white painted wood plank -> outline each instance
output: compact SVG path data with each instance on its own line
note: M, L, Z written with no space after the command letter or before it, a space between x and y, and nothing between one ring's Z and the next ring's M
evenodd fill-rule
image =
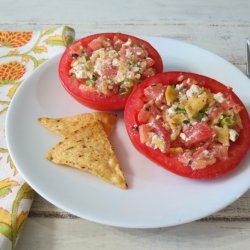
M210 25L209 23L199 24L190 24L186 23L181 25L158 20L159 21L153 22L147 21L143 22L137 20L126 22L106 22L94 23L88 22L81 24L66 23L75 28L77 37L81 37L85 35L102 32L120 32L138 35L152 35L180 39L209 50L214 53L237 65L240 64L242 65L246 63L245 46L245 41L247 37L250 37L250 25L246 26L223 26L222 24L214 25ZM51 25L45 24L24 24L26 25L18 24L11 24L7 25L0 22L0 30L37 30L51 27Z
M71 250L84 249L120 250L135 249L139 250L168 249L174 250L177 249L190 249L194 250L207 249L221 250L238 249L245 250L249 249L250 241L250 223L240 222L197 222L170 228L165 228L145 230L133 229L125 229L106 226L83 220L61 219L40 219L29 218L26 223L16 250L21 250L34 249L38 250L49 249Z
M146 20L162 20L184 22L216 22L219 20L228 23L232 23L239 22L243 24L250 22L249 17L250 2L248 0L234 1L221 0L215 1L199 0L152 0L148 1L142 0L128 0L124 1L110 0L101 1L101 0L90 1L84 0L62 0L58 1L54 0L47 1L35 0L24 0L14 1L0 0L1 12L1 23L13 23L15 19L19 23L63 23L70 23L79 24L88 22L118 21L131 20L132 24L135 19Z

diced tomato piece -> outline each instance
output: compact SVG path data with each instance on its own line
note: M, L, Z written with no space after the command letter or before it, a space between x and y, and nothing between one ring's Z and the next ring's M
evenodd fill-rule
M227 96L224 101L225 102L221 103L221 107L225 110L229 110L232 109L235 113L239 113L242 109L242 107L241 106L237 104L233 101L231 96Z
M152 58L148 57L146 58L147 68L152 67L155 63L155 62Z
M184 150L186 151L182 154L179 154L177 157L178 160L182 163L183 163L183 165L187 166L191 165L191 164L193 160L192 155L192 151L190 150Z
M159 136L164 139L166 146L166 152L169 152L170 148L170 135L168 131L164 128L159 120L154 120L152 124L153 129L154 127L154 132Z
M162 84L153 84L144 89L144 94L148 101L149 100L153 100L157 99L160 95L161 94L163 93L164 89Z
M143 77L146 77L147 78L155 75L155 70L154 69L150 67L151 68L144 69L146 70L142 73Z
M118 50L123 46L121 45L125 42L123 41L115 35L113 39L113 45L116 50Z
M149 122L154 119L155 119L156 115L160 113L160 111L154 106L150 104L146 103L147 104L144 104L143 108L139 111L138 116L138 122L141 123L145 123Z
M77 54L75 55L81 55L83 52L83 47L80 42L78 42L76 43L71 45L70 48L71 55Z
M153 117L152 113L150 112L149 111L147 107L145 107L145 104L142 109L139 111L138 116L138 122L141 123L146 123L150 121Z
M215 143L211 145L211 151L214 156L215 157L219 159L220 160L226 160L228 157L228 148L230 147L226 146L222 146L224 145L217 143Z
M203 154L204 153L200 153L197 157L198 158L194 158L191 164L190 164L192 168L193 169L197 170L199 169L203 169L207 167L209 165L211 165L215 163L216 161L216 159L212 154L210 158L206 158Z
M196 151L190 150L184 150L186 151L182 154L178 156L178 160L185 165L191 167L191 168L196 170L199 169L204 169L206 166L214 164L216 161L216 159L212 152L211 152L207 150L208 144L205 144L195 150ZM209 155L209 157L205 156L207 155L205 153L204 155L205 149Z
M103 48L107 48L107 47L111 46L111 45L110 41L106 38L102 36L99 37L91 41L88 45L89 48L93 51Z
M213 107L210 111L209 109L208 116L208 117L210 121L214 121L218 120L221 113L223 111L221 107L219 106L217 107Z
M214 129L210 127L207 123L203 122L199 122L201 123L198 123L184 131L185 136L186 134L186 139L184 143L187 146L193 146L203 142L211 141L215 134L215 133Z
M147 124L143 124L139 126L139 134L141 143L145 143L149 141L150 138L149 133L152 129L153 128L149 125Z
M103 48L103 45L101 40L97 39L96 39L92 41L88 44L88 48L89 48L93 51L95 51L99 49Z
M137 57L140 58L145 58L147 55L147 51L144 49L140 47L132 47L131 49L131 53Z
M112 68L112 67L108 65L108 66L103 67L101 70L103 75L107 77L108 78L109 78L113 77L117 75L117 70Z

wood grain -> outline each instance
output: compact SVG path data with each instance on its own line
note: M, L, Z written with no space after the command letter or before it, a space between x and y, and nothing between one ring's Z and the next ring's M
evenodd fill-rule
M250 222L250 208L249 204L250 196L250 191L248 191L248 192L235 202L224 209L210 216L203 219L203 221L217 221L215 220L222 221L246 221ZM29 216L29 217L36 218L59 218L63 219L67 218L72 219L77 219L77 217L66 212L61 209L56 207L52 204L47 201L37 194L36 196L32 206Z
M145 230L139 229L131 229L117 228L98 224L84 220L59 219L37 218L28 218L18 245L17 250L21 250L34 249L38 250L51 249L80 249L125 250L129 249L144 250L149 250L162 249L166 250L189 249L195 250L206 249L216 249L221 250L236 249L245 250L249 249L250 223L234 222L208 222L200 221L175 227L169 228L149 229Z

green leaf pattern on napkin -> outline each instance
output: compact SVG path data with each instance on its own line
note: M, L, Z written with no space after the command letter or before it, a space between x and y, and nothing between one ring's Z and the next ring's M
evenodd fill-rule
M6 112L11 101L17 89L30 74L35 69L47 60L65 49L74 39L74 30L69 27L65 26L63 27L55 27L41 31L33 32L16 32L0 31L0 136L4 134L4 127ZM12 160L6 147L5 139L0 138L0 226L0 250L4 245L5 249L13 249L17 241L20 231L25 220L28 215L34 194L34 191L23 180L17 170Z

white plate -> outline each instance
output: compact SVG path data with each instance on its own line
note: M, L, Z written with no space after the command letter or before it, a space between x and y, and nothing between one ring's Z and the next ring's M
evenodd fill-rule
M37 69L21 86L13 99L8 111L6 128L8 146L12 159L23 177L41 196L57 206L77 216L93 221L115 226L135 228L150 228L171 226L188 222L207 216L225 207L241 196L250 187L250 172L249 163L250 157L249 153L237 170L217 180L203 181L188 179L175 175L152 163L134 149L126 133L121 112L118 117L117 127L112 136L112 142L128 182L129 189L125 191L106 183L94 176L74 169L52 164L44 158L44 154L59 141L60 137L45 129L37 122L37 118L42 116L53 117L63 117L81 113L93 111L78 103L61 87L57 74L57 70L60 54ZM236 92L249 109L250 105L249 90L250 83L246 76L232 65L221 58L205 50L177 40L152 37L142 37L151 43L160 53L164 61L165 71L178 70L199 73L216 79L235 88Z

